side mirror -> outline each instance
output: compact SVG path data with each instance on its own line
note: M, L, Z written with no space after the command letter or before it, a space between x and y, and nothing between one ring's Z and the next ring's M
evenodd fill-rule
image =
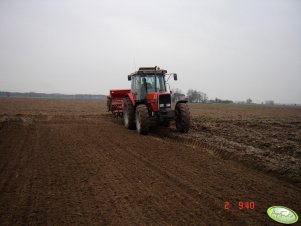
M131 75L128 75L128 81L131 81Z
M177 81L177 74L175 72L173 75L175 81Z

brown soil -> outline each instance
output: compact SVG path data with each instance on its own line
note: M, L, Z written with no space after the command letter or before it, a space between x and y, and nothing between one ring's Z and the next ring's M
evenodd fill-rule
M300 143L298 131L300 119L296 119L296 124L285 117L281 117L284 121L276 125L267 118L263 119L255 116L241 120L235 118L235 110L230 114L224 106L217 111L225 111L224 119L208 112L217 112L209 106L192 106L194 116L192 132L187 135L177 135L174 128L153 129L149 136L138 135L136 131L125 129L120 122L105 113L105 103L97 101L49 100L17 99L5 98L0 101L0 225L279 225L269 219L265 210L272 205L283 205L291 208L301 215L301 190L293 180L283 180L275 174L268 174L255 166L250 167L236 158L222 158L216 153L223 148L215 146L221 145L233 152L249 153L243 150L247 147L274 153L287 153L297 159L296 165L300 167L299 157ZM255 201L255 209L238 210L237 201ZM273 132L277 132L276 137L283 139L288 149L282 147L283 143L269 140ZM228 201L232 204L229 210L224 210L224 201ZM202 107L208 110L201 115ZM298 182L298 175L292 178ZM293 114L289 108L287 115ZM263 142L272 143L271 147ZM274 131L277 126L282 129ZM293 134L287 136L285 131ZM250 136L247 140L243 134Z
M198 145L205 147L224 159L229 159L241 162L249 166L273 175L282 179L288 181L297 186L301 187L301 108L280 106L274 107L247 105L243 106L231 105L193 105L194 116L192 129L189 135L185 136L174 134L178 139L182 137L185 140L189 140Z

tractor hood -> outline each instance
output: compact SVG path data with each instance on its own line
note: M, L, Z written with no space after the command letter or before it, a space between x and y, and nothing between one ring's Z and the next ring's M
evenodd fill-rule
M160 107L169 108L171 107L171 93L169 92L152 92L147 94L147 103L151 104L152 108L152 109L154 112L158 112Z

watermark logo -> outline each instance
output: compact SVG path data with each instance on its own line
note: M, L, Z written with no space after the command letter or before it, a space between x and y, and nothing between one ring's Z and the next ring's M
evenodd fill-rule
M267 213L270 218L277 222L284 224L292 224L297 222L298 221L298 217L297 213L290 209L286 207L282 206L273 206L269 208L268 207Z

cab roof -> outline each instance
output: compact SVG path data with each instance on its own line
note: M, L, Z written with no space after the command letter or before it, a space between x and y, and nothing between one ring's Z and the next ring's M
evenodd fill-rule
M140 75L149 74L153 74L164 75L168 72L166 71L168 70L160 69L160 67L156 66L154 67L140 67L139 70L134 72L129 75L130 76Z

